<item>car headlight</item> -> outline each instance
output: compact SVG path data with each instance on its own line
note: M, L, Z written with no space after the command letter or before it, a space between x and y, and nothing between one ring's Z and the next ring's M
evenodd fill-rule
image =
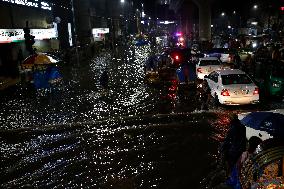
M281 87L281 83L277 82L273 82L272 85L274 88L280 88Z
M257 43L253 43L252 46L254 48L258 47L257 46Z

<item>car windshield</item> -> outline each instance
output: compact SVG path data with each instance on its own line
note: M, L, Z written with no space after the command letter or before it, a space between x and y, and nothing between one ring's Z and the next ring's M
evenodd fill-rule
M239 84L251 84L252 82L252 81L247 75L243 74L231 74L227 75L223 75L221 76L222 80L222 84L224 85Z
M200 65L201 66L217 65L220 65L222 63L220 61L216 60L201 60Z

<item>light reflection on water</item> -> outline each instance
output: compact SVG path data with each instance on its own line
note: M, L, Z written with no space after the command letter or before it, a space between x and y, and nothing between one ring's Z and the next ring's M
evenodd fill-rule
M7 129L40 125L65 124L75 122L82 122L91 121L107 117L111 117L125 115L144 115L151 111L155 112L156 105L159 100L158 98L149 93L149 88L144 84L143 80L144 76L143 65L150 52L149 46L144 47L130 47L130 51L126 49L123 55L123 59L113 58L108 52L93 59L90 66L82 61L79 68L65 68L62 70L65 81L63 89L54 94L50 94L46 97L38 97L32 90L19 87L12 96L4 97L8 99L1 101L1 106L5 111L0 112L0 128ZM109 69L110 81L110 91L107 96L102 96L101 89L99 83L99 77L105 68Z
M209 134L213 132L208 123L196 121L200 120L204 117L208 117L214 120L216 115L188 114L190 115L172 115L157 117L135 117L125 120L107 120L98 124L92 125L72 126L78 128L72 131L60 131L54 128L54 134L42 134L38 135L34 133L31 139L14 139L11 143L8 138L2 136L1 146L0 144L1 158L1 181L3 188L12 187L17 187L29 184L36 187L45 187L43 186L76 188L80 186L84 188L92 187L107 188L174 188L175 185L181 188L188 186L196 186L197 189L203 173L208 169L209 163L216 159L216 142L212 141ZM19 138L26 133L17 132L13 136Z

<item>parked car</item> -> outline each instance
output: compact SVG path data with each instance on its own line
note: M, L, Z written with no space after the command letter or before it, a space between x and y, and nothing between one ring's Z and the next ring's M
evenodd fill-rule
M284 63L280 63L276 65L274 65L270 68L272 69L267 69L266 75L264 81L263 86L264 93L265 91L267 95L272 96L284 97Z
M208 84L211 90L211 94L214 98L216 103L219 104L219 103L227 105L235 105L254 104L259 103L259 89L249 76L244 72L238 69L222 69L224 70L219 70L212 72L207 76L204 77Z
M227 63L233 63L234 59L234 57L236 53L233 49L225 48L214 48L206 52L205 53L205 57L215 57L219 58L222 62Z
M196 70L197 78L200 79L204 79L205 74L206 75L208 75L213 71L217 71L215 70L222 69L223 67L223 65L221 61L216 57L206 57L204 58L200 58L198 64L197 62Z

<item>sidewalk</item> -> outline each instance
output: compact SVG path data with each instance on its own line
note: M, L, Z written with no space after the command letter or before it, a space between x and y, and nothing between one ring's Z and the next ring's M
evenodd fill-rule
M18 76L17 78L5 77L1 76L0 79L0 90L3 90L7 88L15 85L20 82L20 78Z

